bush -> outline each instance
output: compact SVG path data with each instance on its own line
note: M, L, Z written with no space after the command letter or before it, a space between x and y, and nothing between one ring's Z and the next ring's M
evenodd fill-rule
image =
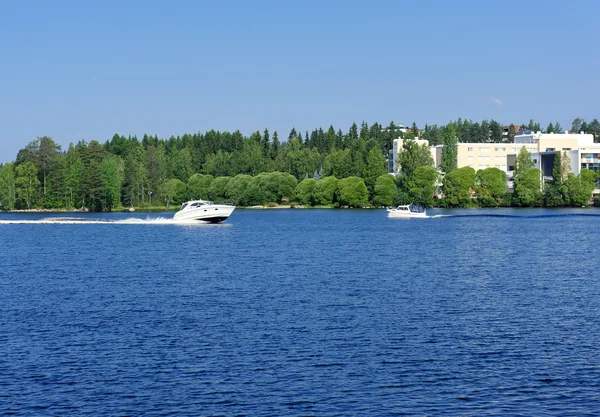
M227 199L226 194L226 188L228 184L232 178L227 176L222 176L214 179L210 185L208 192L208 196L210 200L217 201L224 201Z
M333 203L339 180L334 176L331 176L320 179L316 184L314 190L314 205L329 205Z
M396 184L392 175L386 174L377 178L374 189L374 201L375 205L384 206L391 206L396 198L398 191Z
M187 186L186 198L189 200L205 199L209 199L209 190L212 183L214 179L212 175L195 174L190 177L188 181Z
M294 200L304 205L314 205L314 190L316 186L317 181L311 178L307 178L300 182L296 187L294 193Z
M340 180L338 184L337 198L340 205L346 205L350 207L362 207L368 203L368 191L363 179L355 176L351 176Z

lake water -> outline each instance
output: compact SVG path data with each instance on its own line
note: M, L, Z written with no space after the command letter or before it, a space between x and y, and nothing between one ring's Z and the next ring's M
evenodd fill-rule
M28 416L88 415L93 416L238 416L525 415L590 415L600 413L600 260L595 232L600 230L600 210L498 210L430 211L447 217L407 220L386 218L384 210L236 210L227 222L218 225L180 226L149 221L136 224L3 224L7 219L37 220L48 214L0 214L0 413ZM132 213L73 215L87 219L123 220ZM140 220L173 215L134 213Z

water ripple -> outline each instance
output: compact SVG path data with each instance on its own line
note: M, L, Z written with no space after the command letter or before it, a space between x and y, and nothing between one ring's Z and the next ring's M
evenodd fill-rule
M103 224L11 224L2 226L0 262L0 410L6 415L158 415L162 416L435 415L594 415L600 407L600 361L596 352L600 339L600 286L595 273L600 267L592 232L600 223L595 211L502 211L479 216L448 216L425 222L390 221L381 210L239 211L225 227L123 227L113 223L120 215L109 216Z

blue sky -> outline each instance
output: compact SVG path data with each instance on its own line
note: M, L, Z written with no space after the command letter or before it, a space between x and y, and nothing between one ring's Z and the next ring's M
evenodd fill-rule
M522 123L532 118L544 125L558 121L566 129L575 117L599 118L598 38L596 17L600 11L600 2L592 1L312 1L81 1L6 1L0 3L0 162L14 159L18 150L38 136L49 135L65 148L71 142L110 139L114 133L141 137L145 133L166 137L212 129L241 131L245 134L268 127L286 138L292 126L302 131L331 125L346 131L353 121L389 123L443 124L461 117L478 121L492 118L504 123Z

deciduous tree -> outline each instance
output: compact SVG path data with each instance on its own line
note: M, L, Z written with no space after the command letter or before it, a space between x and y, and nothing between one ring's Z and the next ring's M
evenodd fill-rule
M340 205L346 205L350 207L361 207L367 204L368 200L368 191L363 179L355 176L351 176L340 180L338 184L337 198Z
M15 172L14 163L7 163L0 166L0 210L12 210L15 208L17 195L16 193Z
M398 191L393 176L389 174L386 174L379 177L376 182L374 192L374 204L380 206L391 206L393 202L396 197Z
M40 182L37 177L38 171L33 162L29 161L16 167L15 171L16 175L15 183L16 191L16 195L21 204L28 209L31 209L35 199L39 191Z

